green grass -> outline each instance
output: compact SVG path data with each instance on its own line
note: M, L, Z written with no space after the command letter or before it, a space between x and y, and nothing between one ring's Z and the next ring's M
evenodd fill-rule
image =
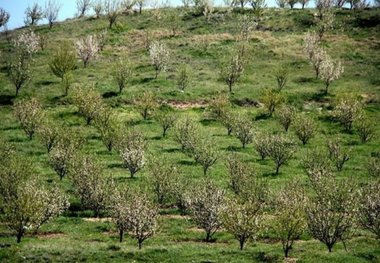
M33 80L20 91L20 98L13 98L14 89L7 78L4 63L0 65L0 137L15 144L18 151L32 158L46 183L56 183L71 196L72 207L63 216L43 226L39 235L27 235L19 245L4 227L0 226L0 258L2 262L106 261L134 262L270 262L283 261L281 245L268 228L256 242L251 242L244 251L239 251L237 241L229 234L222 230L216 234L216 242L209 244L203 243L204 233L197 230L191 220L163 214L177 214L177 210L162 211L159 233L144 243L143 249L139 252L136 242L128 237L120 245L114 224L108 222L90 221L83 219L92 216L91 211L77 211L79 200L74 196L70 179L66 178L61 182L50 166L45 149L37 139L29 140L20 128L12 113L11 103L20 99L34 96L42 101L50 116L55 120L83 132L88 140L83 150L97 156L104 167L107 174L111 174L119 184L125 186L146 184L147 173L145 169L138 173L136 180L129 180L129 172L121 167L121 160L116 152L108 153L99 139L100 135L93 126L86 126L84 120L78 115L76 107L70 104L60 88L59 81L50 71L48 63L53 48L63 39L74 40L87 34L96 33L107 27L106 18L71 20L55 25L51 31L45 26L36 27L36 32L49 36L48 48L35 54ZM197 118L203 127L216 138L223 157L211 168L208 176L224 188L228 188L228 178L223 159L229 151L240 151L245 161L251 162L259 176L265 177L274 192L291 178L298 177L307 180L300 161L307 151L324 145L326 137L339 133L344 139L345 144L353 146L352 157L337 176L341 178L353 177L360 182L370 180L366 170L366 164L370 155L380 150L379 134L367 144L360 144L357 133L345 134L343 128L329 119L332 104L342 94L352 92L365 98L365 109L375 122L378 131L380 127L380 80L380 27L378 22L378 10L354 11L342 10L337 12L336 28L326 36L326 47L331 56L341 59L345 68L342 78L334 82L327 97L321 98L319 94L324 84L315 78L311 67L308 63L302 49L303 34L312 28L312 10L284 10L270 9L265 12L263 24L267 31L253 31L249 45L253 51L248 65L241 80L236 85L231 99L235 102L247 100L259 101L263 88L275 86L274 70L281 63L289 65L291 72L288 84L284 91L288 101L318 119L318 134L304 147L300 143L295 157L275 177L273 162L269 160L261 161L251 144L244 150L235 137L228 136L220 123L207 117L207 110L193 108L177 110L181 116L188 114ZM185 14L178 37L169 37L170 25L163 19L156 22L147 10L141 15L122 16L118 18L118 25L108 32L108 41L104 51L85 70L79 61L73 76L76 85L94 85L101 94L118 91L111 77L112 64L118 56L127 56L136 68L134 79L121 95L104 98L105 103L111 105L125 123L136 126L143 131L149 143L149 152L154 155L164 156L180 166L185 176L197 181L203 177L202 169L183 153L174 141L170 130L167 138L161 138L161 129L154 120L143 121L132 105L133 98L146 90L154 91L160 100L188 103L207 102L219 92L227 92L227 86L218 79L218 60L235 45L237 13L216 9L219 15L207 22L203 18ZM290 256L300 262L378 262L380 258L380 245L368 231L360 230L347 242L348 252L340 242L330 254L323 245L306 234L297 241ZM172 62L167 72L162 74L155 80L148 53L143 47L141 29L151 29L155 39L167 44L171 52ZM282 130L275 118L262 118L265 108L233 105L240 111L246 111L251 117L257 130L275 133ZM181 63L187 63L191 69L191 86L183 93L177 91L175 80L176 70ZM9 45L4 38L0 38L0 49L6 53ZM210 41L206 51L200 42L200 36ZM289 135L294 137L294 130L290 127Z

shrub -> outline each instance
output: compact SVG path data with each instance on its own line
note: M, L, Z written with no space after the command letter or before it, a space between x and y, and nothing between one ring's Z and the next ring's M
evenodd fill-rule
M44 116L41 105L37 99L33 98L29 100L22 100L16 103L14 107L14 113L19 122L21 127L25 132L29 139L32 139L34 134L42 123Z
M378 157L370 157L367 166L367 170L369 175L376 178L380 178L380 158Z
M224 114L230 108L231 104L228 96L223 94L219 94L212 99L209 105L209 111L212 117L216 119L221 119Z
M52 148L56 145L59 138L60 131L61 127L59 127L56 123L49 119L45 119L37 129L37 134L40 140L44 145L46 148L49 154L52 149Z
M235 125L235 121L237 117L237 114L231 110L229 109L227 110L225 110L220 118L220 120L222 124L227 130L227 135L231 135L233 131L233 129Z
M23 59L21 55L16 54L16 56L12 58L10 62L9 63L9 69L8 67L10 81L12 82L15 87L16 91L16 96L18 96L20 90L27 82L31 78L32 74L31 67L30 69L30 64L27 60Z
M191 117L186 117L184 118L179 120L176 125L175 128L175 141L181 145L181 149L186 152L190 152L193 150L195 141L200 131L199 126L196 122L196 121L190 118Z
M116 144L120 135L121 126L119 121L114 111L110 108L106 107L102 107L94 120L95 121L95 125L98 130L100 133L102 142L106 147L108 151L112 151Z
M192 154L195 161L202 166L204 175L206 175L209 168L214 165L219 157L220 154L218 150L217 151L216 143L212 136L208 135L200 135L196 140L194 144L194 146L192 150Z
M241 156L240 156L236 153L233 153L229 154L226 161L226 165L228 172L229 176L230 186L234 193L236 194L240 194L249 177L253 174L253 171L249 165L241 160Z

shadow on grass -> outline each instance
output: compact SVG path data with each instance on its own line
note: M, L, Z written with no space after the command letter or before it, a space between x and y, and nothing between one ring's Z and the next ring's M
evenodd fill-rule
M271 117L268 113L264 113L264 112L259 114L254 118L257 122L259 120L266 120L271 118Z
M102 97L105 98L109 98L118 96L118 93L113 91L111 91L103 93Z
M169 153L174 153L179 152L177 153L181 152L181 149L177 148L172 148L168 149L164 149L163 151Z
M189 160L180 160L182 161L178 161L177 163L182 165L191 166L196 166L196 162Z
M0 95L0 105L4 105L2 106L9 105L13 105L13 99L16 97L13 95L2 95L4 94Z
M116 168L123 169L124 167L122 163L112 163L107 166L107 167L113 169L111 168Z
M47 86L51 85L55 83L55 81L47 80L43 80L38 82L35 84L43 86Z

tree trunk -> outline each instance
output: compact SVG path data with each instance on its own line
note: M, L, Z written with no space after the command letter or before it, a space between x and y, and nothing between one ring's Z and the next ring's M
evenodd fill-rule
M239 241L240 246L240 250L243 250L245 241L245 238L241 237Z
M209 167L203 167L204 176L206 176L208 168Z
M325 95L329 94L328 93L329 83L326 83L324 94Z
M123 240L124 231L121 229L119 231L119 242L121 243Z
M278 175L279 173L279 171L280 165L276 165L276 170L275 174Z
M206 240L204 241L209 242L210 242L211 234L210 232L206 232Z
M144 241L139 239L138 242L138 247L140 251L142 247L142 242Z
M17 237L17 243L20 243L21 241L21 239L23 235L23 230L20 230L17 234L16 239Z

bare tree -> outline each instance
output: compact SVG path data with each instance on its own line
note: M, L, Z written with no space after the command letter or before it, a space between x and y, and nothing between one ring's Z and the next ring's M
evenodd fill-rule
M61 127L60 127L54 122L50 119L45 118L42 122L37 129L37 135L39 139L44 145L46 148L49 154L53 147L57 144L59 137Z
M1 8L0 9L0 28L3 27L5 28L7 23L8 23L10 16L10 15L5 9Z
M215 164L218 159L220 154L218 150L217 151L216 143L212 136L210 135L202 135L197 138L197 139L194 145L192 154L195 161L203 167L203 171L204 175L206 175L209 168Z
M83 62L84 67L86 68L89 62L94 58L96 58L97 54L98 54L100 49L99 46L98 38L94 35L89 35L85 38L83 38L76 41L75 44L77 54Z
M173 127L174 127L175 124L178 118L178 114L177 114L174 112L166 110L162 110L156 114L155 117L157 121L160 125L162 128L162 137L165 137L167 133L167 131Z
M57 0L47 0L47 2L45 2L44 17L48 20L49 26L49 28L52 28L54 23L58 18L58 16L61 6L58 2Z
M270 152L271 140L272 139L271 135L267 133L262 132L255 135L255 137L254 142L253 140L255 150L257 151L261 159L261 160L265 160L266 157L269 156Z
M244 63L243 59L240 54L241 53L237 53L226 59L225 60L221 65L220 76L223 81L228 85L229 91L231 94L233 86L239 79L244 70Z
M158 105L157 100L155 94L149 91L145 91L133 101L140 114L143 118L145 120L146 120L153 114L154 110L158 108Z
M359 134L360 139L362 143L366 143L367 142L373 138L375 134L375 128L374 121L370 119L367 115L363 114L362 114L357 118L355 127Z
M380 238L380 181L376 181L364 187L361 192L360 215L360 221L361 225L376 235L377 238Z
M234 126L233 129L235 136L239 139L242 144L242 146L244 149L246 145L252 142L253 138L253 124L249 117L248 116L238 115L234 122Z
M242 160L241 156L236 153L231 153L233 154L229 154L226 160L226 165L228 172L229 176L230 186L234 193L239 195L242 191L242 190L248 179L252 174L253 176L253 171L252 169L246 162L242 161Z
M295 125L295 132L298 138L302 141L303 145L305 145L315 134L316 129L316 125L315 121L311 118L304 115L305 114L301 114L296 118Z
M362 108L362 106L360 102L357 98L350 96L346 96L342 98L341 98L335 108L333 112L333 116L337 119L338 122L342 124L346 132L351 132L351 131L353 127L353 123L357 120L360 115Z
M120 2L117 0L105 0L104 5L104 10L109 21L109 27L111 30L112 26L116 23L117 18L120 14Z
M29 5L25 11L25 21L24 21L26 25L30 25L32 26L37 25L38 21L42 19L44 17L44 13L42 7L37 4L39 3L34 3L31 8Z
M99 19L102 14L104 10L104 8L102 0L94 0L92 3L92 8L95 13L97 19Z
M282 105L278 111L277 110L277 114L276 114L280 123L283 127L286 132L287 132L290 126L293 122L296 115L296 110L294 106L288 105Z
M288 79L289 74L289 70L287 66L283 65L282 65L276 70L275 75L277 83L278 89L280 91L285 87Z
M121 94L125 87L128 82L130 82L131 79L133 75L133 69L131 65L127 62L122 59L120 59L115 65L113 71L113 75L116 83L117 83L119 90L119 94Z
M279 171L279 168L284 164L290 159L291 159L296 150L294 142L290 139L284 136L285 135L277 134L279 135L274 135L272 136L269 148L269 155L273 160L275 164L276 170L275 174L278 175Z
M81 18L85 16L85 14L90 8L92 4L91 0L76 0L76 7L78 12L78 16Z
M342 75L344 71L344 67L341 65L340 61L336 61L332 60L328 55L322 59L320 64L319 67L320 78L324 81L325 85L325 90L324 94L327 95L328 93L328 89L332 81L336 80L337 79Z
M332 138L328 140L327 139L326 145L329 153L329 157L335 166L338 172L342 170L344 165L350 158L352 148L343 147L343 146L342 142L340 138Z

